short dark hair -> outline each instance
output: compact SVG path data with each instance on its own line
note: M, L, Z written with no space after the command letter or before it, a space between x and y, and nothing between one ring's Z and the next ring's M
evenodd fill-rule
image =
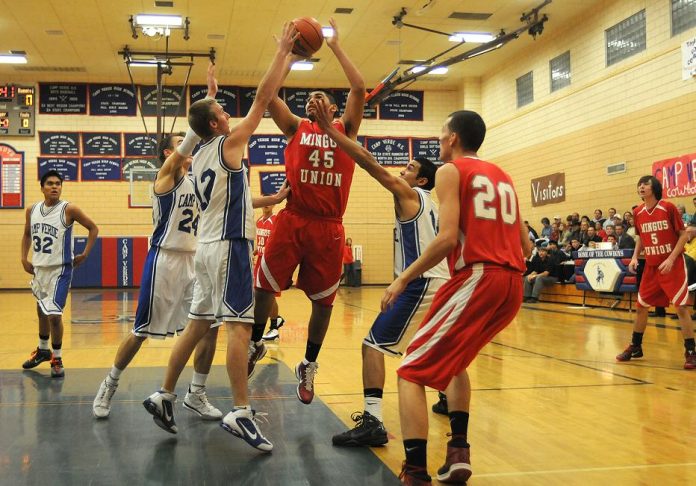
M164 135L159 145L158 152L159 160L163 163L167 157L164 153L165 150L173 150L177 147L172 146L173 137L179 136L180 137L184 137L186 133L180 132L175 132L177 133L172 133Z
M640 178L637 185L638 186L642 184L646 184L650 182L652 189L654 195L657 200L662 200L662 185L659 180L655 177L651 175L647 175Z
M550 224L550 222L549 218L545 217L544 217L541 219L541 223L544 224Z
M190 105L188 116L188 121L189 125L197 135L203 139L209 138L213 135L213 131L210 126L210 122L215 120L212 110L212 105L217 102L213 99L205 98L206 99L199 100Z
M435 185L435 179L436 175L437 167L433 162L428 159L424 157L415 157L414 160L419 163L420 167L417 176L419 178L425 178L429 181L425 185L421 186L424 190L431 190Z
M486 134L486 126L483 120L479 114L475 112L467 110L461 110L453 112L449 116L448 129L457 134L460 140L461 147L466 150L475 152L479 149L483 142Z
M598 208L598 209L595 210L596 213L597 211L601 214L599 215L603 214L602 210Z
M57 171L55 170L48 170L40 179L40 184L42 188L49 177L57 177L61 182L61 186L64 180L63 176Z
M335 96L333 94L326 90L312 90L310 94L315 92L319 92L324 94L327 97L331 104L337 104Z

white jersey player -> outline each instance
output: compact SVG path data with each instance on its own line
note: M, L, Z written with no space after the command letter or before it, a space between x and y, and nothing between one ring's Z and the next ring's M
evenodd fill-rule
M190 129L177 151L184 156L190 154L196 142L203 139L192 165L201 218L198 229L199 240L195 258L196 282L189 316L191 320L181 338L175 343L161 390L152 394L143 403L158 426L171 433L178 432L173 415L174 392L177 380L195 346L205 334L211 323L221 319L227 326L227 368L234 399L234 409L223 418L222 427L262 452L270 452L273 446L262 434L255 422L248 396L248 354L254 310L252 270L251 262L254 233L253 208L278 203L287 196L287 187L277 195L251 199L247 171L241 161L249 138L257 127L270 100L277 92L289 68L291 48L297 35L293 23L287 23L278 42L278 49L271 65L261 81L249 113L235 126L229 126L230 115L213 99L200 100L191 105L188 116Z
M63 178L57 171L48 171L41 178L41 190L44 195L44 201L35 204L26 211L26 222L22 242L22 264L26 272L34 275L31 284L32 291L37 300L37 309L39 321L39 345L22 365L24 369L34 368L42 362L51 360L51 377L63 377L62 346L63 327L62 316L70 286L73 267L83 262L91 250L98 234L98 229L94 222L75 204L60 200ZM72 231L75 220L89 231L87 243L83 253L73 257ZM28 254L31 247L33 259L29 263ZM49 349L49 336L52 341Z
M401 356L416 331L436 292L450 276L444 260L411 283L392 308L378 315L362 345L363 369L364 412L356 417L357 427L333 437L333 444L340 446L373 446L387 444L388 438L383 423L381 403L385 381L385 370L384 355ZM366 149L351 140L332 127L330 113L326 106L318 105L317 118L321 128L351 157L386 189L393 194L396 214L395 257L395 273L399 274L421 255L422 251L436 237L438 221L437 209L430 195L430 190L435 184L436 166L426 158L417 158L410 161L404 170L397 176L383 168Z
M101 383L93 404L93 415L97 418L107 418L110 413L112 398L117 388L121 374L139 351L144 340L148 338L161 339L181 333L186 325L192 298L195 278L194 257L200 218L192 180L188 174L191 157L171 156L183 139L183 134L166 135L160 143L159 156L163 164L156 177L152 198L154 227L149 251L144 266L134 326L131 334L123 340L117 352L112 369ZM214 355L217 336L217 326L214 322L196 349L193 378L182 405L207 420L219 420L222 416L220 410L209 404L205 386ZM214 86L209 86L209 95L215 95Z

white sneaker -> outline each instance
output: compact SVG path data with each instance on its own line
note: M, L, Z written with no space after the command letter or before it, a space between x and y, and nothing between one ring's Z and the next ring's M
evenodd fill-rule
M101 384L97 394L93 402L93 415L97 418L108 418L109 414L110 414L111 400L118 386L118 383L109 383L105 378Z
M271 452L273 448L273 444L264 437L255 422L258 421L255 410L239 409L228 413L220 424L222 428L236 436L241 438L251 446L263 452Z
M161 391L157 391L148 397L143 403L144 407L153 417L154 422L160 427L166 431L171 433L176 434L178 430L173 415L174 404L176 401L176 394Z
M221 419L223 415L221 411L209 403L205 387L199 387L197 391L192 391L190 386L183 402L183 407L199 415L205 420L217 420Z
M267 333L262 336L263 341L270 341L274 340L279 339L279 333L278 329L270 329Z

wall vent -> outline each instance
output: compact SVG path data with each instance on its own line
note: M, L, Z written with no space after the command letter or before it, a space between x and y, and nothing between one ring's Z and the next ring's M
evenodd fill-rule
M453 11L449 16L449 18L461 20L469 20L482 21L487 19L492 16L492 13L479 13L465 12L461 12Z
M353 8L347 8L339 7L335 9L334 13L339 14L350 14L353 12Z
M155 2L155 6L158 7L172 7L174 6L174 2L173 1L163 0L156 0Z
M14 66L14 69L18 71L33 72L86 72L86 69L83 67L68 67L46 66L31 66L21 65L19 66Z
M620 163L609 165L607 166L606 171L607 175L612 175L626 172L626 165L625 161Z

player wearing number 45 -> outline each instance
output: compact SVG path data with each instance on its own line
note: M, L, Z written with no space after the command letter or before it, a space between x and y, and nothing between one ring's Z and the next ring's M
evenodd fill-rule
M37 300L37 310L39 322L39 344L22 366L25 369L33 368L45 361L50 361L52 377L63 377L62 348L63 326L62 317L71 281L73 267L82 263L87 257L98 235L98 227L77 205L61 200L63 177L56 171L51 170L41 177L41 190L45 198L43 202L36 203L26 211L26 222L22 242L21 261L25 271L34 276L31 282L32 291ZM89 231L87 243L83 253L73 258L72 230L75 220ZM32 247L32 262L28 261L29 248ZM50 336L53 352L49 347Z
M122 373L136 355L147 338L162 339L181 333L184 329L192 299L195 278L194 269L194 258L199 220L199 214L192 180L188 175L192 157L171 156L183 139L183 134L173 134L163 137L159 149L159 158L163 164L157 174L152 197L154 230L151 239L151 245L144 266L133 331L122 342L115 357L113 367L101 383L93 403L93 415L97 418L107 418L110 413L112 401ZM219 324L213 324L196 348L193 378L182 406L207 420L219 420L223 413L208 402L205 385L214 355ZM214 96L215 92L209 88L209 95Z

